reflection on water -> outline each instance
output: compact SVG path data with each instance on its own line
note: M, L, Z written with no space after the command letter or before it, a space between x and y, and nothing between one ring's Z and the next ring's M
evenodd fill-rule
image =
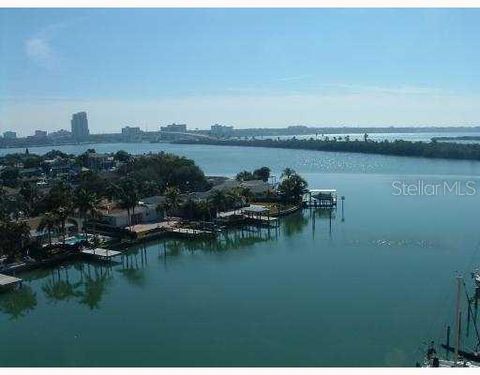
M41 289L48 301L54 303L70 301L72 300L89 307L89 309L99 309L102 298L107 289L108 284L112 279L110 267L79 263L66 267L60 267L51 273L47 280L42 284Z
M33 310L37 305L37 299L36 295L33 291L29 286L24 285L24 286L18 289L0 295L0 311L9 316L13 320L23 317L28 312Z
M145 282L145 273L144 269L147 265L147 256L145 248L136 248L123 255L122 256L121 268L116 271L121 274L127 281L131 285L135 286L140 287L144 286Z
M130 285L141 288L145 286L146 275L149 257L154 255L157 248L157 257L166 263L168 258L178 257L198 251L209 252L223 252L250 249L253 245L278 240L280 233L287 237L291 237L302 232L311 221L330 218L331 210L322 210L318 209L305 212L297 212L281 220L281 225L275 228L250 226L222 231L216 239L203 239L199 240L185 239L166 239L135 246L122 254L120 261L102 262L78 262L66 264L55 268L41 269L25 275L23 287L0 295L0 311L12 319L19 319L37 307L37 292L41 292L47 302L52 304L76 302L87 307L91 310L99 310L102 306L102 300L118 274ZM34 291L28 284L38 280L42 280L38 290Z
M109 267L94 267L92 272L87 275L84 280L83 284L83 288L79 302L80 303L88 306L91 310L100 308L100 303L105 293L106 293L108 284L112 281L112 276ZM87 265L87 269L90 271L89 265Z
M289 217L289 220L285 221L282 226L283 233L288 237L290 237L298 233L302 232L308 223L309 219L301 212L296 212ZM312 210L309 210L310 214Z
M70 282L68 275L68 268L64 268L65 272L62 274L60 266L57 271L57 272L53 271L48 279L42 286L42 290L49 301L56 303L60 301L67 301L77 297L81 297L81 292L78 290L82 284L81 280L74 283ZM62 278L62 275L65 275L65 279Z

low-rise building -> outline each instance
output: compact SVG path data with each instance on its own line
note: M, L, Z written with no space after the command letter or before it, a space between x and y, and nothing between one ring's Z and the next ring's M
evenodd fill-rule
M172 132L185 133L187 130L187 125L185 124L176 124L174 123L160 128L160 129L163 132Z
M212 136L225 138L226 137L230 137L233 135L234 127L232 126L228 126L216 124L211 126L210 134L212 135Z
M72 133L66 130L62 129L57 131L51 132L47 135L48 137L49 138L53 140L68 140L72 138Z
M121 131L123 140L127 142L132 142L141 140L143 136L143 131L139 128L141 127L135 127L125 126L127 127L123 127Z
M11 131L7 131L3 133L3 134L4 139L16 139L17 137L17 136L16 132Z
M38 138L42 139L47 138L47 131L39 130L35 130L34 136L32 137L37 138Z

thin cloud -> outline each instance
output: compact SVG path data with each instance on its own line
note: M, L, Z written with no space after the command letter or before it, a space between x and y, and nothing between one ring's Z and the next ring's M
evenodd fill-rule
M24 46L26 55L32 62L41 67L51 70L59 68L60 58L52 43L61 30L77 22L88 17L77 17L77 18L48 25L25 40Z
M38 65L48 68L53 68L56 60L55 55L51 46L50 41L47 37L43 36L33 36L25 41L25 51L28 58Z
M325 84L321 86L328 88L343 90L352 93L361 93L401 95L433 95L452 94L442 89L431 87L413 86L409 85L391 86L393 87L383 86L357 85L353 84Z

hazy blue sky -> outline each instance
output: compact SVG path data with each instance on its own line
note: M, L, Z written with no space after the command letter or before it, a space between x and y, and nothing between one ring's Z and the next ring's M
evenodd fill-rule
M87 110L92 132L117 131L124 125L138 125L152 130L165 123L185 122L191 127L205 128L216 122L242 127L252 126L323 125L457 125L480 124L480 12L476 10L363 10L191 9L0 10L0 132L10 128L27 135L37 128L52 129L68 128L71 112Z

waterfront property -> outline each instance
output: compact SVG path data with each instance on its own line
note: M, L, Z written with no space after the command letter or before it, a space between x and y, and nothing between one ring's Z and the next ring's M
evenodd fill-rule
M334 189L309 189L307 193L303 196L303 202L304 206L309 207L332 207L336 206L337 202L337 191Z
M143 203L141 204L137 204L133 209L133 207L129 210L120 208L116 208L109 210L102 211L101 219L99 221L116 228L125 228L136 224L158 222L164 218L164 212L157 209L158 205Z
M307 188L307 182L292 169L286 168L279 183L270 183L270 167L263 166L250 172L241 170L235 178L221 177L207 177L192 160L164 153L135 156L122 151L114 153L98 153L91 148L77 156L53 150L42 156L28 152L6 155L0 159L0 180L10 188L0 190L0 237L4 246L0 250L9 271L41 267L54 261L70 259L80 254L106 259L112 257L100 249L107 247L112 250L164 236L191 238L214 238L225 228L233 226L279 226L278 216L291 213L301 206L301 199Z
M248 222L256 223L257 224L278 225L278 218L270 216L270 211L267 207L260 205L249 205L249 206L242 208L242 212Z
M276 156L270 167L279 177L286 166L292 166L307 179L311 187L334 187L349 200L343 222L340 215L325 209L297 211L283 218L279 230L243 225L220 232L215 239L191 239L163 234L157 239L110 247L121 250L125 262L101 262L65 261L17 275L23 279L23 287L13 292L0 294L1 361L6 365L125 365L138 365L139 355L145 365L160 366L190 365L315 366L372 366L413 365L419 358L418 345L422 340L445 332L443 319L431 319L431 324L425 324L425 317L438 316L438 311L446 311L444 304L452 285L451 275L457 270L472 271L465 264L467 259L479 264L476 212L480 196L462 197L451 195L424 200L392 196L391 181L407 175L413 179L479 181L480 164L462 161L439 161L377 156L332 154L313 151L275 150ZM231 148L220 165L213 146L192 146L137 144L130 149L148 153L164 147L197 160L209 175L232 175L246 168L252 170L270 157L272 149ZM103 344L102 352L92 349L92 339ZM252 202L276 210L276 202ZM102 151L116 151L106 144ZM377 203L372 211L372 195ZM136 324L125 324L125 317ZM62 347L51 342L66 342ZM470 338L475 337L470 325ZM400 284L394 280L410 280ZM55 326L49 324L55 316Z

